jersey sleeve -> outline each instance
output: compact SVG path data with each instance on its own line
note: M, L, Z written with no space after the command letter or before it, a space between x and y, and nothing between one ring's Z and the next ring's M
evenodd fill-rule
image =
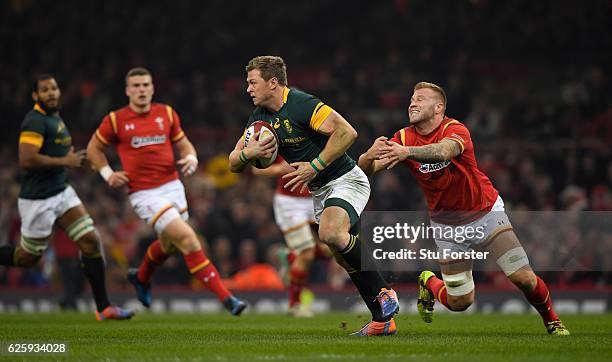
M406 129L404 128L395 133L391 139L388 141L394 142L398 144L403 146L407 146L406 141Z
M117 142L117 126L116 113L112 112L105 117L98 128L95 133L96 138L105 145L109 145Z
M45 133L45 127L44 123L37 120L32 117L27 117L22 124L20 132L19 143L30 144L35 146L41 148L44 141Z
M445 125L442 134L442 139L449 139L459 144L462 154L466 149L470 149L473 147L471 137L468 129L462 124L457 121L453 120Z
M185 137L185 134L181 127L181 123L180 118L177 112L169 106L166 106L166 110L171 124L170 131L170 138L173 143L180 141L181 139Z
M295 119L298 123L302 123L303 126L309 127L314 130L318 130L327 117L332 113L333 109L324 103L319 99L311 95L305 95L298 100L298 106L296 112L297 113Z

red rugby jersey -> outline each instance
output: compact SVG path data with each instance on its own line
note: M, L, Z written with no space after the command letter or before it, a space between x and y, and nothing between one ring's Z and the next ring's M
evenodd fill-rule
M283 175L278 175L276 182L276 193L289 196L298 197L310 197L311 195L308 189L309 188L305 188L304 192L299 192L301 190L297 189L291 193L290 189L285 189L284 186L291 180L282 178ZM279 164L286 161L278 154L274 164Z
M123 168L130 180L129 185L129 192L133 192L157 187L178 178L172 144L182 139L185 135L181 128L179 115L168 105L153 103L149 112L139 114L127 106L106 116L95 133L97 138L106 145L115 144Z
M488 177L478 168L469 131L462 123L446 116L438 128L427 135L421 135L417 133L414 126L409 126L395 133L391 141L406 146L421 146L440 142L444 139L449 139L458 143L461 148L461 154L448 161L430 164L422 163L408 159L404 161L415 178L425 195L432 220L439 223L456 225L470 222L481 216L483 211L490 211L498 196L498 192L493 186Z

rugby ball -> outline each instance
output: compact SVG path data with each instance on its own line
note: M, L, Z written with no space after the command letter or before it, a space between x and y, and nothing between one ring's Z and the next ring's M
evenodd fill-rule
M253 163L255 167L262 169L266 168L273 164L278 154L278 148L279 140L277 135L272 125L267 122L263 121L256 121L249 126L246 131L244 137L244 146L247 147L248 143L253 139L255 134L259 132L257 140L264 140L270 137L274 137L276 142L273 154L270 158L259 158Z

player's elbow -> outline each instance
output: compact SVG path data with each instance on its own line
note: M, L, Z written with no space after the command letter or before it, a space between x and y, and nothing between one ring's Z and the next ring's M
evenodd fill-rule
M351 141L351 143L356 141L358 134L356 130L353 127L349 126L347 128L347 136Z
M453 151L446 148L445 148L441 150L440 155L440 162L446 161L452 159L453 155L452 152Z
M34 165L33 159L30 157L28 157L21 155L19 157L19 167L23 169L28 169L33 167Z

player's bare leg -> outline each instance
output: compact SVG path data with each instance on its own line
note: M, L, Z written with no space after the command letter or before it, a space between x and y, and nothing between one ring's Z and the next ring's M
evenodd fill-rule
M319 237L322 242L329 246L338 262L344 266L367 306L372 314L372 321L353 335L365 336L374 335L388 335L397 333L393 317L399 310L399 304L396 293L390 288L378 271L363 271L361 265L361 242L356 236L349 234L350 220L347 211L337 206L331 206L324 209L320 219L319 230Z
M161 233L162 243L171 243L180 251L183 256L191 274L203 283L206 287L212 291L231 314L239 316L246 307L246 303L233 296L224 285L216 268L203 252L201 245L194 231L189 224L179 217L171 220Z
M66 233L78 246L81 252L82 269L88 280L91 286L97 309L96 314L96 319L101 320L115 319L114 320L130 319L135 313L130 310L124 310L110 304L107 295L105 281L105 267L100 248L101 243L97 233L94 228L93 221L82 204L70 209L63 215L56 220L57 225L61 227Z
M419 297L417 303L417 309L422 319L427 323L431 323L433 319L434 305L436 300L452 311L464 311L473 303L475 295L474 285L472 277L472 263L468 261L446 260L439 261L443 279L439 279L432 271L424 271L420 274L418 282L419 286Z
M554 335L570 335L569 331L563 324L554 310L550 293L546 284L540 277L536 275L529 264L528 258L517 237L512 229L506 229L501 232L495 234L486 245L485 249L490 252L493 259L512 282L516 286L522 291L529 302L538 312L542 318L549 334Z

